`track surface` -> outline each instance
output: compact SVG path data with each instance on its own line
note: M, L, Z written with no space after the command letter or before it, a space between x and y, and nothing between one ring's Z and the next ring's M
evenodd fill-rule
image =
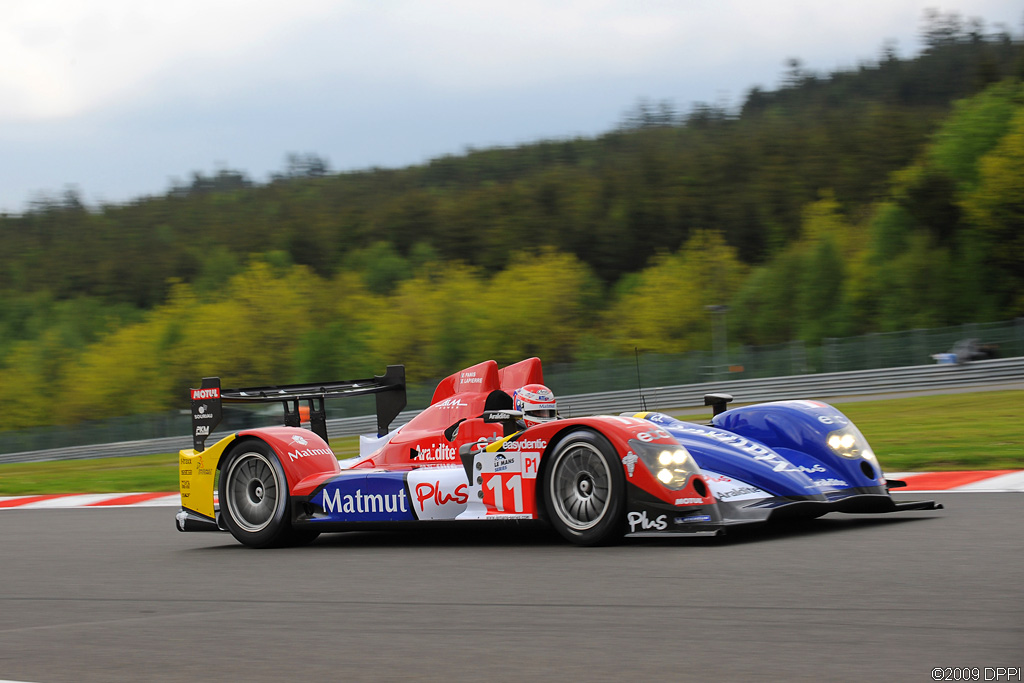
M576 549L544 532L488 529L469 532L367 533L325 536L309 548L261 551L245 549L226 534L181 534L174 530L172 509L6 510L0 517L0 678L34 681L243 680L521 680L525 679L864 680L929 681L933 667L1024 667L1024 494L930 494L948 509L880 517L834 515L807 523L733 535L725 539L630 541L614 548Z

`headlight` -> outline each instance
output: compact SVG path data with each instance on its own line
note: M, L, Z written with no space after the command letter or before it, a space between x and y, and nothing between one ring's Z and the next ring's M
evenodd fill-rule
M829 433L826 438L826 443L833 452L842 457L851 459L862 458L877 463L877 459L864 437L853 424L849 424L841 429Z
M690 475L697 472L697 467L690 454L683 446L676 444L660 444L646 443L635 439L629 441L629 446L639 457L647 468L662 484L673 490L679 490L684 488Z

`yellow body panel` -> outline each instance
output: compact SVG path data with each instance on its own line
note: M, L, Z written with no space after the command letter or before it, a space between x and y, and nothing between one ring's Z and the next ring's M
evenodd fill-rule
M483 450L487 452L497 452L501 450L507 442L522 433L522 431L518 431L508 436L500 439L499 439L487 445Z
M212 446L199 453L192 449L180 450L179 455L179 486L183 508L210 519L215 519L214 499L217 465L225 450L235 438L233 434L222 439Z

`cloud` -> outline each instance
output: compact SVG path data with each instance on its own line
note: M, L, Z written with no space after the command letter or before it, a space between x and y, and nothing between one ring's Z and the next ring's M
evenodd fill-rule
M10 209L33 193L78 183L87 196L117 201L165 189L167 178L226 164L260 178L279 168L286 152L315 152L329 157L337 168L410 164L467 147L523 143L542 138L598 134L612 127L639 98L673 101L684 110L697 101L737 105L751 86L776 87L789 57L801 58L807 68L824 73L878 57L884 41L896 39L903 56L915 51L922 14L935 0L871 0L842 4L806 0L554 0L182 0L170 3L110 0L5 0L0 36L0 154L6 162L0 173L0 209ZM1019 28L1021 11L1002 0L973 0L938 7Z
M311 22L334 4L321 0L291 0L288 4L265 0L228 1L178 0L172 3L153 3L130 0L6 0L4 21L0 26L0 60L10 67L0 72L0 90L6 95L0 108L0 120L25 120L69 117L132 98L139 90L146 92L149 79L181 62L206 62L216 68L258 50L263 41L297 23Z
M213 98L259 81L306 81L343 76L352 83L411 82L449 92L532 87L582 78L613 78L653 71L698 72L766 59L778 71L785 56L800 56L829 68L873 56L886 37L911 42L925 7L934 5L933 0L866 0L846 5L809 0L766 2L758 0L449 0L443 2L348 0L179 0L169 4L130 0L6 0L5 21L0 26L0 60L15 67L0 71L0 121L60 118L162 96L160 87L174 84L174 93ZM1006 16L1005 4L995 0L974 0L970 10Z

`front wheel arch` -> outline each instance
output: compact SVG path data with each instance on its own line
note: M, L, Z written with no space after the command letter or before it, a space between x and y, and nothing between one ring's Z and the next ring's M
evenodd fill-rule
M588 427L581 427L562 432L546 452L539 474L538 510L543 510L545 519L558 533L571 542L580 545L603 545L613 543L620 539L625 530L626 484L620 458L611 442L598 431ZM606 490L607 501L600 500L601 493Z

